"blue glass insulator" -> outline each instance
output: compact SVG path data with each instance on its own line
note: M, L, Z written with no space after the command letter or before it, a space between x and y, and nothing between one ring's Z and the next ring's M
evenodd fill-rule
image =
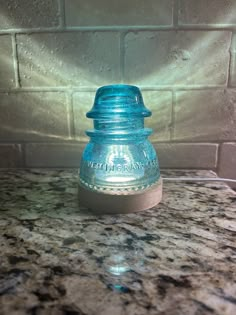
M147 137L152 133L152 129L144 127L144 118L151 116L151 112L145 107L141 93L138 87L129 85L109 85L98 88L92 109L87 113L87 117L93 119L94 125L94 129L85 131L90 138L90 142L86 146L82 156L80 168L80 185L89 190L96 191L117 191L122 192L143 190L157 183L160 178L160 173L158 161L155 150Z

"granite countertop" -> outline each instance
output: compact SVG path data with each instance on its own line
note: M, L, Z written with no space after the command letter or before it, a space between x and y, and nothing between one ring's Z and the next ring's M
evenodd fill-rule
M0 172L0 239L1 243L0 268L0 315L7 315L141 315L145 314L158 315L236 315L236 194L222 182L164 182L164 196L161 204L150 210L133 214L96 216L78 207L77 190L77 170L6 170ZM214 176L212 172L202 171L192 172L176 171L165 172L164 176Z

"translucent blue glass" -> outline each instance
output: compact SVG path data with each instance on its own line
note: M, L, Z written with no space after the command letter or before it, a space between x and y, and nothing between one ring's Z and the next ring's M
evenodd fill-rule
M90 141L83 152L80 169L80 184L89 190L98 191L117 191L121 192L143 190L159 181L160 175L159 166L155 150L147 138L153 131L149 128L144 128L144 117L151 116L151 112L144 106L142 95L138 87L127 85L111 85L101 87L97 91L92 109L87 113L87 117L93 119L94 123L94 129L85 131L90 138Z

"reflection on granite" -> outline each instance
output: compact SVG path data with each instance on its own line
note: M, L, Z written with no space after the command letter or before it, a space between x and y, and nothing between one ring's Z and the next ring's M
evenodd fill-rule
M157 207L147 211L127 215L99 216L90 215L87 210L78 208L77 191L77 170L28 170L0 171L0 234L1 246L0 269L0 315L83 315L87 314L106 315L140 315L144 314L161 315L200 315L205 314L236 315L236 194L224 184L215 182L208 183L164 182L164 201ZM215 176L211 173L204 171L192 172L165 172L164 176Z

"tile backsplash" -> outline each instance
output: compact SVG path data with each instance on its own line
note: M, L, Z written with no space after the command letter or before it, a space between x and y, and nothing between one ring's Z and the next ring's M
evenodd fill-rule
M128 1L100 0L66 0L38 1L14 0L6 1L0 0L0 167L79 167L81 153L87 139L83 131L91 126L91 121L85 118L85 113L91 108L96 89L102 85L118 83L133 84L141 88L146 106L153 111L153 116L146 120L146 125L154 129L151 139L157 151L162 168L188 168L216 170L223 177L236 178L236 14L236 2L232 0L227 1L215 0L132 0Z

